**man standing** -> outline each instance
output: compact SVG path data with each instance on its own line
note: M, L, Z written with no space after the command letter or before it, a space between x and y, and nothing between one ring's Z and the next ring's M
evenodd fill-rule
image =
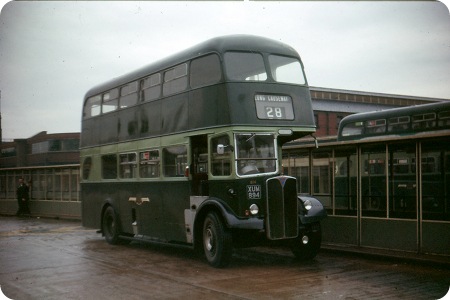
M18 210L16 215L19 216L23 214L30 214L30 211L28 206L29 198L29 189L27 185L24 182L23 178L19 177L19 184L17 190Z

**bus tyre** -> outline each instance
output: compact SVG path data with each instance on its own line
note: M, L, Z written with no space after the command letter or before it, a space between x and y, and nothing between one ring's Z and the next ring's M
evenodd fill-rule
M115 245L120 243L119 234L120 233L119 226L118 217L115 212L113 208L114 207L108 206L110 207L107 207L103 214L102 223L102 231L106 241L110 244Z
M232 241L231 232L224 225L219 218L216 213L210 211L207 215L204 221L203 228L203 246L205 255L207 260L210 265L217 268L224 267L229 264L232 254Z
M317 254L320 249L321 245L321 230L319 224L319 229L315 231L300 232L299 236L292 241L290 245L291 250L295 257L299 260L303 261L310 260L316 257ZM308 237L305 239L304 237Z

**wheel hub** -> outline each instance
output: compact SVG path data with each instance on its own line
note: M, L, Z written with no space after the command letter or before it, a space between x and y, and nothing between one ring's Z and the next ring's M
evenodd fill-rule
M210 251L213 249L213 234L210 228L209 227L206 231L205 240L205 245L207 250Z

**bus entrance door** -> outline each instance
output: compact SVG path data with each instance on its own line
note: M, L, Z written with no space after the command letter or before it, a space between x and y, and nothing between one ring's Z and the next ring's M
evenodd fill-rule
M191 164L189 170L190 170L191 190L191 195L198 196L205 196L209 195L208 184L208 156L207 137L208 136L204 135L199 136L191 137Z

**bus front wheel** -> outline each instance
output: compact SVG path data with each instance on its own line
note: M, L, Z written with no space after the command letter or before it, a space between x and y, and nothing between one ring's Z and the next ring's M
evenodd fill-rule
M226 227L215 212L210 212L206 217L203 224L203 246L204 252L208 262L211 266L219 268L228 265L231 259L232 253L232 242L231 233Z
M321 236L321 232L320 223L315 225L316 229L314 230L309 230L306 232L300 232L299 236L292 241L290 246L292 252L297 259L303 261L310 260L314 258L320 250L322 237Z
M107 207L103 214L102 221L102 231L106 241L110 244L111 244L115 245L120 243L119 234L120 232L118 218L113 208L114 207L108 206L110 207Z

